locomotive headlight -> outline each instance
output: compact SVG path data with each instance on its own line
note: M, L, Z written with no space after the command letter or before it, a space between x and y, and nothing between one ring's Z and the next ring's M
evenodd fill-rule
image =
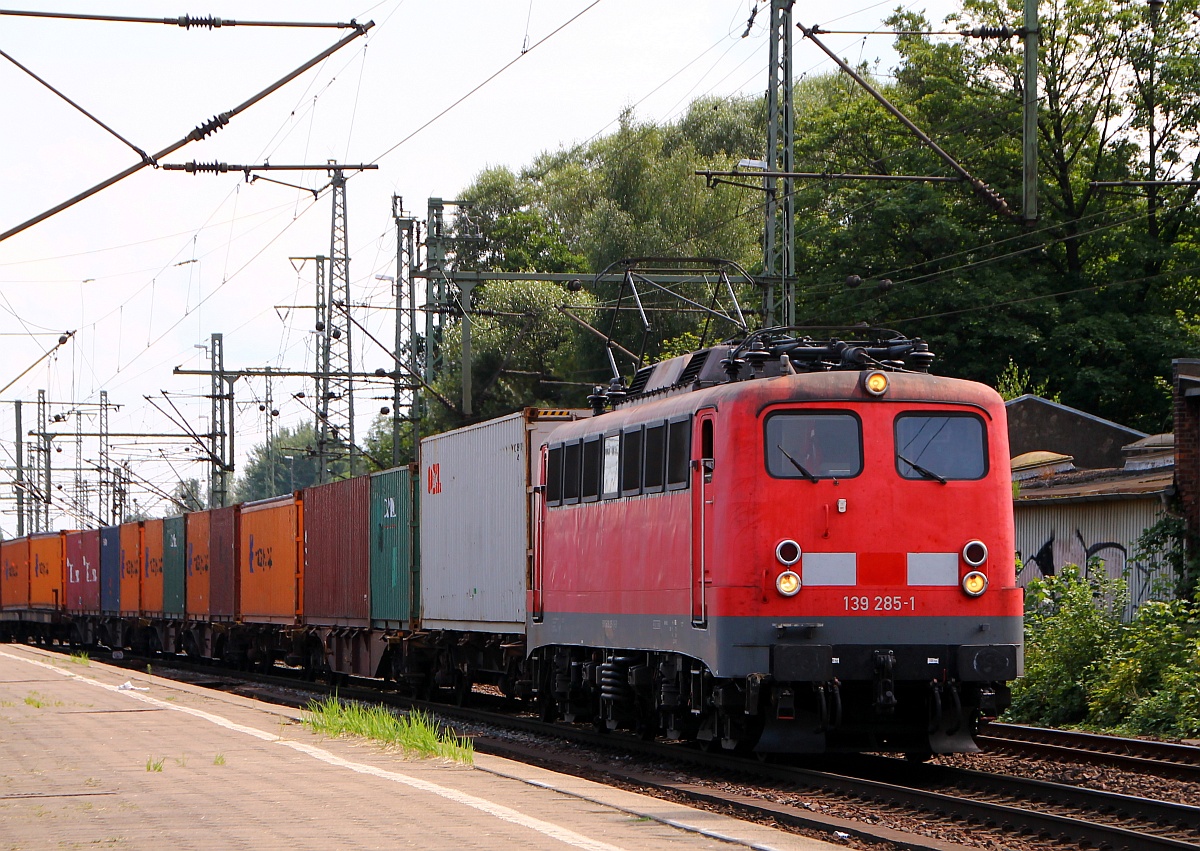
M985 544L979 540L972 540L965 545L962 551L962 557L967 564L972 567L980 567L985 563L988 557L988 550Z
M887 391L889 382L886 373L879 371L872 371L865 375L863 381L863 385L868 394L875 396L881 396Z
M778 592L785 597L791 597L797 594L801 587L801 580L799 575L795 571L788 570L778 575L775 583Z
M798 562L802 554L802 551L798 543L793 540L788 539L780 542L777 546L775 552L776 557L779 562L786 567L790 567Z
M971 571L964 576L962 582L962 587L965 593L972 597L979 597L987 590L988 584L988 580L986 575L979 571Z

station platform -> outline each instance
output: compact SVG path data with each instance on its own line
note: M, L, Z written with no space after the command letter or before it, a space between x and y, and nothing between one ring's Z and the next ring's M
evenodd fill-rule
M303 726L296 710L121 669L92 660L84 662L32 646L0 643L0 849L87 848L152 849L451 849L455 851L574 848L590 851L751 848L760 851L813 851L843 847L479 753L474 768L407 756L360 739L320 737Z

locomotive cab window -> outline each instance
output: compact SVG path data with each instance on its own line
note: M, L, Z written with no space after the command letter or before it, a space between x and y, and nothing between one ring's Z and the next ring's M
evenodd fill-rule
M985 425L981 418L973 414L962 413L918 412L902 414L895 421L896 468L903 478L941 481L952 480L973 480L983 478L988 471Z
M601 490L601 454L602 442L600 436L588 437L583 442L581 500L587 502L595 501L600 498Z
M563 477L562 500L564 504L574 504L580 502L581 467L582 445L581 441L574 441L564 446L563 465Z
M627 430L622 433L621 459L621 495L626 496L637 495L642 492L643 428L639 427Z
M603 439L602 460L602 478L601 485L603 498L608 499L620 497L620 433L605 435Z
M644 432L644 459L643 492L647 493L660 492L664 489L665 467L666 461L666 423L659 423L652 425L646 425Z
M671 420L668 424L666 488L670 490L684 489L688 486L689 478L691 434L692 425L690 416Z
M765 422L765 450L767 470L771 476L779 478L806 479L813 481L824 478L851 478L862 472L862 447L861 424L857 416L850 413L835 412L788 411L771 414Z
M551 446L547 453L546 484L545 496L547 505L552 506L560 505L562 501L562 464L563 446Z

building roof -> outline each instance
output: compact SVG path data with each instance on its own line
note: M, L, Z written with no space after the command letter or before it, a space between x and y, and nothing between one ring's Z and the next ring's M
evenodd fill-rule
M1082 469L1099 469L1120 467L1123 463L1122 447L1149 437L1144 433L1044 398L1028 394L1006 402L1010 448L1013 456L1035 451L1048 451L1072 456L1075 467Z
M1149 469L1128 470L1121 468L1098 470L1081 470L1020 481L1014 499L1015 505L1149 498L1167 495L1173 492L1174 470L1172 466Z

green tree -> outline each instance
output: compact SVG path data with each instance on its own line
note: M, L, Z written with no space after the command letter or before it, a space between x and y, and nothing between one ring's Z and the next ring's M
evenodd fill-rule
M478 420L503 415L528 406L553 407L581 406L592 385L587 375L581 376L576 354L582 350L580 327L562 308L587 322L592 312L591 297L584 291L573 292L557 284L537 281L490 281L476 289L472 307L471 335L472 347L472 420ZM433 384L436 395L426 405L427 418L422 425L422 434L432 434L467 422L462 409L462 323L453 323L443 333L442 350L446 368Z
M243 474L237 478L234 488L235 501L244 502L267 498L292 492L318 483L320 471L316 452L317 436L314 428L310 423L292 428L280 427L272 447L261 443L251 451ZM348 452L345 445L335 439L330 446L329 453L333 459L327 462L327 481L342 479L349 476Z
M194 478L179 481L172 493L172 513L200 511L208 507L204 488L199 480Z

